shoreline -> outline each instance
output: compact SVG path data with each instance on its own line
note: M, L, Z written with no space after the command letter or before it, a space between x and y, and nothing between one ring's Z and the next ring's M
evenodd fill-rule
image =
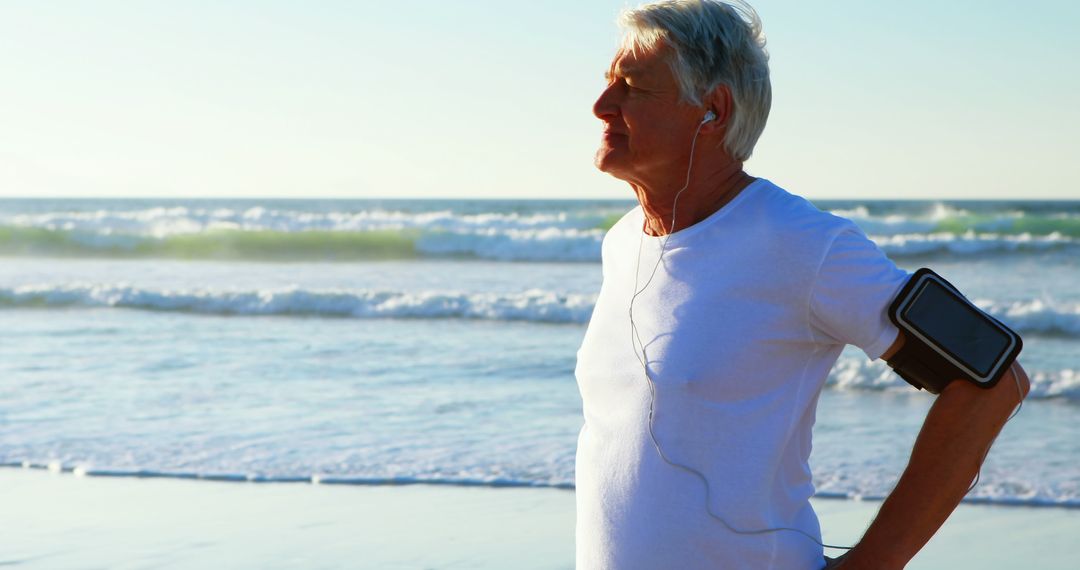
M158 567L443 569L448 568L573 569L574 494L566 489L429 485L228 484L236 481L80 476L37 469L0 469L0 501L8 515L0 518L0 564L23 568ZM1080 558L1072 545L1080 528L1080 512L1068 509L1020 508L1012 506L962 505L908 567L913 570L1028 567L1049 570L1075 568ZM876 501L814 499L826 543L851 545L858 539L881 505Z
M152 479L262 485L321 485L355 487L398 487L421 486L460 488L519 489L541 489L573 492L576 488L570 483L556 483L548 484L511 480L433 479L405 478L374 478L325 475L297 476L271 476L216 473L103 470L66 466L53 463L45 464L24 462L18 463L0 463L0 474L12 471L45 472L57 475L97 479ZM962 500L961 506L987 506L1009 508L1080 510L1080 501L1055 503L1043 501L1036 502L1013 498L969 497ZM880 503L885 500L886 496L872 495L855 495L825 492L813 496L812 501L842 501Z

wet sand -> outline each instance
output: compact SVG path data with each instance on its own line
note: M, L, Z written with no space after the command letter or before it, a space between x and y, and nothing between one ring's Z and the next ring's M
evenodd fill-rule
M236 568L489 569L569 569L573 567L574 497L571 490L432 486L357 486L235 483L182 480L80 477L37 470L0 469L0 566L41 569L130 568ZM963 505L908 568L912 570L1026 568L1050 570L1080 568L1080 550L1074 541L1080 530L1080 511L1064 509ZM879 503L831 499L815 500L828 543L849 544L856 541L877 510Z

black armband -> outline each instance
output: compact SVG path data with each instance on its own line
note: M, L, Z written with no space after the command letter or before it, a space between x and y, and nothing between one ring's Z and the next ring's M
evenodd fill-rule
M896 297L889 309L889 318L906 336L905 344L887 362L904 380L916 387L937 394L949 383L957 379L964 379L985 388L994 386L1011 365L1022 349L1022 339L1012 330L974 305L947 281L929 269L923 268L917 271Z

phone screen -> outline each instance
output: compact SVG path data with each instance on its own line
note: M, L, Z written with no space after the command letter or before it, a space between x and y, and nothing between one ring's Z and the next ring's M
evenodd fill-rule
M979 375L985 377L1009 347L1012 339L1009 335L976 309L964 302L957 302L955 294L933 280L927 280L912 302L904 312L904 319L926 336L933 339L956 359Z

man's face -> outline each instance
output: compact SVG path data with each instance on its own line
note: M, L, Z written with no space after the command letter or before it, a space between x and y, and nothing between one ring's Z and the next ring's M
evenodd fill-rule
M617 54L607 73L607 86L594 105L593 112L604 124L604 134L595 158L597 168L622 180L647 186L665 182L672 172L685 170L695 129L702 119L701 110L680 101L679 87L665 59L666 47L635 55L625 50Z

